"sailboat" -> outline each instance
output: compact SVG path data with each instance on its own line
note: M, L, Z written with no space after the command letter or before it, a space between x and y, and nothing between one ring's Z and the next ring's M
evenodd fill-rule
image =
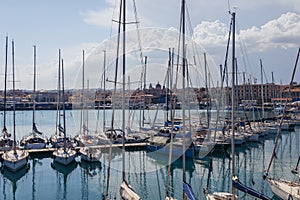
M98 131L100 115L100 100L97 107L97 118L96 122L95 139L96 137L100 145L103 144L110 144L111 142L109 137L105 134L106 126L106 89L106 52L104 49L103 54L104 52L103 65L103 76L104 100L103 105L104 103L103 110L103 116L102 118L103 122L102 133L100 130L100 132Z
M50 140L50 142L54 148L60 148L64 146L64 142L66 139L66 146L70 148L75 147L76 147L76 145L71 135L65 137L61 130L63 129L61 125L61 111L62 113L61 104L61 73L61 61L60 63L61 57L61 51L59 48L59 52L58 72L58 78L57 97L57 102L56 125L56 129L55 134L51 135Z
M172 93L170 96L170 100L167 93L166 95L167 107L166 116L167 120L165 121L164 126L157 131L157 133L153 133L153 130L151 130L152 133L150 139L149 137L148 142L146 145L147 150L162 154L169 155L172 150L171 155L174 157L181 157L183 154L182 148L184 142L186 147L184 153L186 157L193 158L195 154L194 144L192 140L192 135L190 131L183 133L183 125L182 120L175 119L175 112L176 102ZM172 87L173 61L173 56L174 52L169 52L169 57L167 75L168 80L170 86ZM170 120L168 116L170 110ZM172 88L169 89L172 90Z
M119 190L121 198L125 200L138 200L142 199L140 197L133 189L128 183L126 180L125 171L125 119L125 89L126 79L125 81L126 73L126 46L125 48L126 42L126 13L126 0L121 0L120 3L120 8L122 8L120 15L119 29L120 31L120 26L122 23L123 32L122 30L123 41L122 64L122 131L122 182ZM121 23L121 19L122 17L122 21Z
M11 138L11 134L9 134L7 129L6 126L6 103L7 87L7 67L8 45L8 36L6 36L6 47L5 62L4 85L4 89L3 106L3 124L2 135L0 135L0 150L2 151L6 151L11 149L13 145L13 138Z
M28 161L29 155L28 151L24 150L17 149L16 144L17 144L16 139L16 122L15 103L15 82L14 69L15 71L14 62L14 41L12 41L12 63L13 83L13 140L14 140L12 149L3 153L2 157L3 161L3 166L8 169L14 172L16 172L21 169L26 165Z
M74 137L75 141L79 144L78 145L82 147L87 146L96 145L98 142L96 138L92 135L88 134L89 133L88 124L88 114L87 105L88 107L86 100L87 102L86 94L87 90L85 88L85 52L86 51L82 50L82 88L80 96L81 96L81 108L80 127L80 133Z
M21 146L25 146L26 149L38 149L45 148L48 143L48 140L46 136L41 132L37 129L35 121L35 107L36 101L35 103L36 93L36 47L35 45L33 46L34 52L34 72L33 77L34 75L33 92L33 96L32 100L33 100L32 127L32 131L28 136L24 136L21 141L20 144Z
M231 175L232 189L231 193L227 192L214 192L213 194L209 194L207 191L205 194L207 199L210 200L216 200L220 199L225 200L238 199L238 197L235 193L235 189L237 189L257 198L265 200L270 200L270 198L263 194L247 186L240 182L238 178L235 174L235 147L236 143L235 138L236 132L235 128L237 123L235 120L236 115L235 112L236 107L235 104L235 77L236 69L235 71L236 66L235 49L235 20L236 12L230 13L232 18L231 25L232 23L232 78L231 99L231 152L231 167L232 167L231 171Z
M89 147L81 147L79 151L79 152L81 159L82 160L83 160L91 162L99 162L102 155L101 150L99 148Z
M67 147L66 134L66 128L65 109L65 104L64 85L64 71L63 60L61 60L62 87L63 108L63 127L61 126L59 127L60 131L64 134L64 146L61 148L56 149L53 153L54 159L54 161L64 165L68 165L75 161L75 157L77 156L77 153L74 148Z
M182 114L183 124L182 122L183 130L183 135L181 144L182 146L182 157L183 173L182 177L183 191L182 189L183 195L183 199L189 198L190 199L197 200L197 199L193 191L191 186L187 183L186 178L186 157L190 156L189 152L191 153L193 158L194 153L194 149L193 144L191 140L191 130L188 130L189 126L186 123L185 117L186 113L185 114L186 100L186 96L185 92L186 88L186 80L185 80L188 76L187 72L188 72L187 56L185 35L186 35L186 27L185 23L186 9L186 0L182 0L181 7L181 18L180 20L182 24L181 23L182 49L182 87L183 91L182 108ZM174 153L174 151L171 152Z
M91 135L88 134L89 130L88 129L88 119L87 121L88 116L88 112L86 106L84 102L86 101L85 97L84 78L84 64L85 54L83 49L83 63L82 84L82 99L81 104L82 102L81 119L81 123L83 131L83 132L76 136L75 135L75 139L77 142L81 147L79 150L79 154L82 160L88 161L91 162L99 162L99 161L101 157L101 149L92 147L90 146L98 144L98 141L95 136ZM81 131L81 126L80 129Z
M169 151L168 168L168 173L167 182L165 190L166 190L165 200L172 200L176 198L171 197L169 193L170 182L170 178L171 168L173 153L172 155L173 149L173 143L174 127L175 124L174 121L173 113L175 112L171 112L171 128L170 132L171 132L170 138ZM168 109L168 105L167 103L167 107ZM173 109L172 107L171 105L171 109ZM170 61L169 63L171 63ZM171 101L172 103L172 100Z
M269 172L273 161L276 155L277 146L279 138L281 131L280 132L283 122L286 109L287 101L286 99L283 110L283 115L280 120L280 123L278 128L274 146L270 161L267 169L265 174L263 178L266 180L274 194L282 199L291 199L295 200L296 199L300 200L300 184L297 182L292 181L288 180L274 178L269 176ZM291 88L293 83L296 70L298 62L300 52L300 48L299 48L292 76L291 81L289 85L289 91L291 91Z
M233 56L232 63L233 61L232 66L233 71L232 74L232 84L231 107L231 123L232 125L235 124L234 121L234 108L235 110L234 101L234 83L235 77L234 79L235 60L235 53L234 48L235 42L234 38L235 30L235 13L232 13L232 19L233 29L232 33L233 37L232 43L233 47L233 53L232 58ZM232 193L226 192L215 192L211 194L206 191L205 190L206 199L209 200L216 200L220 199L225 200L229 200L233 199L234 200L239 198L235 195L235 191L233 187L232 188ZM231 159L232 169L231 176L233 179L234 175L234 164L235 156L234 152L235 142L234 143L235 130L236 129L232 128L231 139L231 149L232 161Z

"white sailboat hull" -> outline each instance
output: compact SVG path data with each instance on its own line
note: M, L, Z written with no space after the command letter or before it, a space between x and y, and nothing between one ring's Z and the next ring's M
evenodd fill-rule
M79 152L80 154L81 159L89 162L99 162L101 157L101 153L100 149L95 149L84 147L85 148L80 148Z
M209 200L232 200L233 198L233 194L225 192L215 192L212 194L206 194L206 199ZM237 200L238 198L236 195L235 199Z
M46 144L44 143L27 143L25 146L26 149L41 149L46 147Z
M57 150L53 152L54 160L54 161L64 165L67 165L74 161L75 161L75 159L77 155L76 151L72 149L66 149L66 150L65 152L64 148L61 148L57 149Z
M267 181L271 189L274 194L282 199L287 199L300 200L300 184L290 181L281 180L277 180L269 178L266 178Z
M166 197L165 200L177 200L174 198L170 197Z
M2 155L3 161L3 166L10 170L11 171L15 172L19 170L27 164L28 160L29 154L27 151L21 150L16 150L16 152L13 151L15 150L11 150L11 151L6 152Z
M132 188L124 181L123 181L120 188L120 195L123 200L139 200L141 199L138 194L134 192Z
M26 149L40 149L45 148L48 142L48 139L43 135L38 134L34 133L31 133L30 135L23 137L23 139L21 141L21 146L24 145Z

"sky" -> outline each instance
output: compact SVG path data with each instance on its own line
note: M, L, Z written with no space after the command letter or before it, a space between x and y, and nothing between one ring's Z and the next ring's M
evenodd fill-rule
M37 46L37 89L55 89L57 85L58 49L61 49L65 70L65 84L67 89L80 87L82 83L82 50L85 50L85 85L91 88L102 87L104 50L107 52L106 63L107 79L113 80L116 43L117 24L112 20L118 20L118 12L119 0L59 0L45 1L29 0L23 1L12 0L1 2L0 23L1 27L0 38L1 49L0 54L0 71L4 72L5 54L5 37L9 36L9 52L11 51L11 40L15 41L15 60L17 87L21 89L33 89L33 45ZM207 54L209 71L214 84L218 84L218 69L220 64L224 64L226 47L231 16L228 11L236 12L236 55L238 63L239 81L243 80L241 75L244 71L249 79L256 79L259 84L261 80L260 65L260 58L263 64L264 82L271 82L271 75L273 71L275 83L289 83L300 43L300 0L254 0L250 1L232 0L219 0L215 1L201 0L186 0L188 21L187 26L187 38L194 45L187 45L189 54L196 53L198 59L194 63L196 73L191 73L200 85L204 83L203 64L203 53ZM164 82L168 57L168 48L177 48L177 42L180 19L180 0L127 0L127 22L135 22L134 1L138 20L138 33L136 24L128 25L127 43L128 71L126 82L129 76L131 82L139 82L141 73L140 55L147 56L147 84L151 83ZM294 80L300 83L300 73L298 69ZM194 52L192 46L196 45L198 50ZM11 65L11 57L9 53L9 68ZM139 86L132 84L132 88ZM5 84L0 83L0 88ZM194 60L191 55L190 61Z

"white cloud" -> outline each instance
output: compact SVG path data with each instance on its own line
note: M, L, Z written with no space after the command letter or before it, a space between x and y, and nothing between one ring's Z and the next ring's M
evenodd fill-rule
M223 23L217 20L217 21L212 22L204 21L199 24L195 27L193 37L195 41L199 44L204 46L207 50L208 49L219 47L225 47L228 36L228 27Z
M105 9L99 10L91 9L84 11L79 12L83 16L83 20L86 24L91 25L117 29L118 25L117 20L118 22L119 16L119 1L111 0L107 0L105 1L109 4L108 5ZM126 21L131 23L136 21L134 20L136 20L134 13L134 9L132 5L127 5L126 16ZM133 26L127 26L127 29L131 29L135 27L135 25L131 25ZM146 19L142 19L142 21L147 21ZM128 4L132 4L132 2L128 2ZM138 19L140 16L137 15Z
M107 27L111 27L111 25L113 9L114 8L110 7L106 9L100 11L90 10L83 12L79 13L84 17L84 22L89 25L93 25Z
M238 39L242 41L249 52L254 51L266 51L272 48L291 48L299 46L300 40L300 15L293 13L289 12L281 15L279 18L270 21L260 27L253 26L249 28L244 30L240 30L238 35ZM218 48L223 48L224 52L228 37L228 25L225 24L219 21L210 22L206 21L203 21L195 27L194 32L194 40L198 43L203 46L212 53L219 53Z
M270 21L260 26L253 26L244 30L240 30L237 39L242 41L248 53L260 51L266 52L271 49L278 48L284 49L294 47L299 45L300 37L300 15L289 12L282 15L278 18ZM86 50L86 69L87 67L86 79L90 80L91 87L99 86L99 82L103 71L103 50L107 50L107 64L109 71L107 76L112 80L115 65L116 49L116 36L104 40L101 44L93 43L84 43L77 46L62 50L65 58L66 66L66 79L68 87L80 87L81 81L80 76L82 63L81 52L82 48ZM168 57L168 48L175 48L177 51L178 35L178 28L171 27L166 29L152 28L140 29L142 51L144 56L148 56L149 67L148 80L153 83L164 78L164 73ZM207 53L212 56L210 64L211 75L218 76L218 67L215 63L222 63L223 61L228 37L229 25L217 20L213 21L203 21L194 28L193 38L196 43L204 48ZM127 34L127 49L132 49L127 53L128 71L128 75L130 74L132 81L138 81L141 73L139 48L137 40L137 35L136 31L129 31ZM56 59L54 56L53 62L47 65L47 73L40 76L40 85L47 85L49 74L52 74L52 80L54 87L56 82L55 78L57 69ZM198 65L203 65L203 55L204 50L198 46ZM204 75L200 66L197 73ZM100 14L96 19L101 19ZM161 71L155 70L157 67ZM107 13L112 13L108 10ZM103 22L108 21L104 19Z
M75 48L62 50L68 54L62 53L66 59L66 78L69 82L68 85L74 88L80 88L81 82L81 72L82 66L81 49L86 49L86 59L85 63L86 69L86 80L90 79L90 87L92 88L99 87L103 71L103 50L106 50L107 79L113 80L114 76L116 55L116 36L102 42L101 44L95 44L91 43L87 44L83 44ZM155 83L158 81L163 83L167 69L169 56L169 48L174 48L177 52L178 40L178 32L176 32L174 28L167 29L149 28L140 30L141 37L141 41L143 56L148 56L147 71L148 76L147 78L148 82ZM132 82L136 82L136 84L130 86L133 88L139 87L140 79L142 68L140 57L139 44L138 46L137 36L135 31L127 31L126 56L127 64L126 81L128 76L130 76ZM195 49L200 56L195 58L198 66L190 65L191 73L191 77L198 80L197 86L199 84L199 80L203 73L199 67L203 63L203 49L199 46L195 45L188 37L187 39L189 59L189 63L194 62ZM212 60L208 57L209 66L215 66ZM119 72L118 79L120 82L121 76ZM122 46L120 46L120 58L121 56ZM57 70L55 68L52 73L55 74ZM107 87L113 87L108 82ZM122 58L118 61L122 64ZM120 73L122 67L118 67ZM177 59L175 52L175 63ZM213 76L213 69L211 75ZM70 83L72 79L73 84Z
M255 51L259 50L260 51L266 51L272 48L290 48L294 47L299 46L300 40L300 15L293 13L288 12L288 13L282 15L278 18L270 21L260 27L252 27L248 29L240 31L240 37L245 43L247 47L250 47L250 50Z

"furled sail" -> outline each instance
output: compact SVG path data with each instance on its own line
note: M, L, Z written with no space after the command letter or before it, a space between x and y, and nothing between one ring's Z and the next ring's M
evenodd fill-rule
M187 197L191 200L198 200L195 195L190 185L189 184L184 182L183 185L183 189Z
M233 176L232 182L232 186L238 189L239 190L244 192L252 196L259 198L263 200L270 200L272 199L263 194L247 186L240 182L238 178L235 176L234 178Z

